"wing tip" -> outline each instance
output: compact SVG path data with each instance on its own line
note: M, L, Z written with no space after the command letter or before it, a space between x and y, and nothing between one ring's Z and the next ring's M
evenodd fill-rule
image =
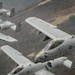
M15 39L13 40L9 41L11 42L17 42L19 40Z
M0 47L0 49L2 49L10 46L8 45L4 45Z
M29 18L25 19L25 22L27 22L31 19L36 19L38 17L27 17Z

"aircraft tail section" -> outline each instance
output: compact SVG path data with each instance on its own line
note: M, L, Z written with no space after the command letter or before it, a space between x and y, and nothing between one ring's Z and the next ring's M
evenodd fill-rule
M21 22L18 22L17 25L11 26L11 30L12 28L15 32L19 32L21 29Z
M9 12L5 13L2 14L2 18L0 18L4 21L5 21L10 17L8 16L13 17L15 14L15 9L13 7Z
M10 11L6 13L9 17L13 17L15 14L15 8L11 8L11 10Z
M2 9L3 8L2 3L1 1L0 3L0 9Z

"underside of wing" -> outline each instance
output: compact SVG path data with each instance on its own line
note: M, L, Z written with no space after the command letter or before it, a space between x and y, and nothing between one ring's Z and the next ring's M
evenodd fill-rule
M16 40L16 39L9 36L5 35L1 33L0 34L0 39L8 42L15 42L19 40Z
M56 75L52 73L44 68L45 69L40 70L35 73L35 75Z
M5 53L17 63L18 65L23 64L25 65L34 64L34 63L25 57L19 52L11 47L7 45L5 45L1 47L1 50Z
M30 17L25 20L25 21L31 25L32 26L39 30L39 31L43 33L52 39L54 39L63 38L63 39L68 36L69 38L71 35L65 32L60 30L60 29L57 28L57 26L55 26L40 19L35 17Z

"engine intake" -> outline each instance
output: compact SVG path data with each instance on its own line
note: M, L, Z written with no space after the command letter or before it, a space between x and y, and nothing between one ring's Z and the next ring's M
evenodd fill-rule
M65 57L62 57L55 59L47 62L47 67L46 65L47 69L49 69L60 66L61 65L63 65L63 62L68 59Z

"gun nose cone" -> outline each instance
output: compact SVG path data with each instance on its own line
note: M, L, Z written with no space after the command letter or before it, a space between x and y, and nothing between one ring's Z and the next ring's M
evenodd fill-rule
M36 55L34 59L36 64L37 62L38 64L38 57Z
M34 62L39 62L43 61L43 55L45 52L46 51L42 50L36 55L34 60L36 61Z

